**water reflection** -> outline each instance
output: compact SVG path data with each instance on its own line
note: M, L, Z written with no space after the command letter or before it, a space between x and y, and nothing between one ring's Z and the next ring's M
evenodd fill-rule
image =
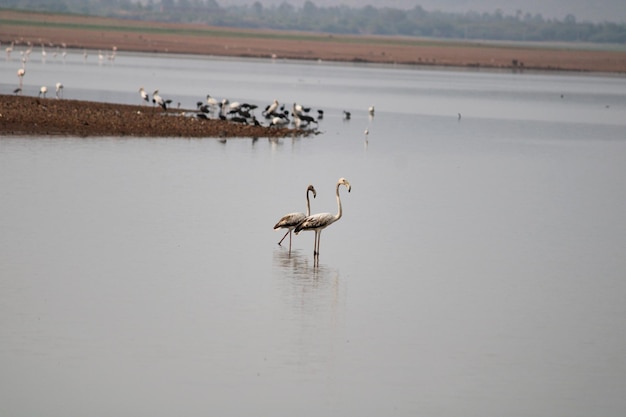
M327 280L332 274L336 274L338 279L338 272L323 264L317 265L301 249L292 249L291 254L287 248L280 247L274 250L273 257L273 261L274 269L279 271L283 274L288 277L299 279L304 279Z
M337 356L346 340L345 321L346 293L338 270L323 264L316 266L311 258L298 250L289 251L281 248L273 252L273 265L276 289L280 302L276 304L282 334L288 337L286 344L292 347L291 353L284 358L284 365L305 380L314 379L325 374L324 379L336 379L334 375L337 362Z
M330 304L334 309L338 308L341 289L341 282L338 270L323 264L316 265L314 261L301 250L292 249L291 253L285 248L274 249L273 256L273 262L274 276L278 278L279 284L285 296L300 306L306 303L317 305Z

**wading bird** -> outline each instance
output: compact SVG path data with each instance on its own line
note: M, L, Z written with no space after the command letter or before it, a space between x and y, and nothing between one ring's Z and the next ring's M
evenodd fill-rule
M23 78L25 74L25 67L24 62L22 67L23 68L21 68L17 70L17 74L19 81L19 88L21 89L23 86Z
M338 211L336 215L329 213L320 213L308 216L293 230L297 236L302 230L311 230L315 232L314 247L314 264L319 264L320 241L321 231L338 220L342 217L342 208L339 191L339 187L343 185L347 188L349 193L351 190L351 184L344 178L340 178L336 185L336 196L338 208Z
M60 82L57 82L55 86L56 89L55 94L56 92L56 97L57 99L62 98L63 94L64 85Z
M142 105L144 105L144 104L149 102L149 98L148 94L144 89L143 87L140 87L139 91L142 101ZM144 102L145 100L145 103Z
M315 199L316 195L316 191L313 185L308 185L306 192L306 214L299 212L290 213L285 215L278 221L274 227L274 230L283 229L288 229L286 233L278 243L279 246L288 234L290 238L289 241L289 252L291 252L291 241L292 237L291 234L293 230L300 223L307 217L310 215L310 207L309 192L312 192Z
M172 102L170 101L172 100L165 100L159 95L159 91L158 89L153 92L153 97L152 102L153 100L153 106L154 104L158 105L164 109L162 110L167 110L167 105Z
M217 107L219 103L216 99L212 97L208 94L207 93L206 100L208 105L212 107Z
M274 112L277 111L278 107L279 107L279 103L277 99L275 99L271 104L267 106L263 112L264 115L266 115L266 117L272 117Z
M41 97L46 98L47 88L46 86L42 86L40 89L39 93L39 97Z

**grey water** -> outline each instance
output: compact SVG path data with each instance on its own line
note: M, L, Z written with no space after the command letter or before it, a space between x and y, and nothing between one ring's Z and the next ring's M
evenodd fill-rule
M0 415L21 416L201 415L338 416L616 416L626 412L626 302L626 220L626 79L621 76L463 71L445 69L118 53L115 61L98 62L92 50L86 62L78 51L64 59L29 60L23 94L36 95L40 86L63 82L65 98L140 104L140 85L190 109L207 95L265 105L276 99L290 107L294 101L326 112L316 136L275 140L147 138L0 137ZM305 210L305 190L312 183L319 193L311 202L313 212L336 212L335 184L341 176L351 181L352 191L340 190L344 216L322 233L319 266L313 264L313 233L294 235L292 253L272 226L285 213ZM0 60L1 91L13 91L19 60Z

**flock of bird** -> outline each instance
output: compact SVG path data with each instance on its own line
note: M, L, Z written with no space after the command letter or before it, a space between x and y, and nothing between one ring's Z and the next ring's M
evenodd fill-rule
M289 254L292 247L292 233L298 234L303 231L314 231L314 264L319 265L320 244L321 232L327 227L339 220L342 216L342 208L339 190L343 184L350 193L352 185L344 178L340 178L336 185L337 214L323 213L311 214L309 193L315 198L317 193L313 185L309 185L306 190L306 213L297 212L286 214L274 225L274 230L286 229L286 232L278 243L280 245L289 234ZM198 101L195 116L199 118L206 119L213 117L238 123L246 124L261 125L253 111L259 106L253 104L236 102L231 102L227 99L218 100L208 94L205 101ZM316 117L310 115L311 109L294 102L290 111L275 98L271 104L267 105L261 113L265 119L269 121L269 126L286 126L292 123L297 129L315 127L324 116L324 111L319 109ZM159 93L158 89L152 93L152 99L142 86L139 90L142 105L148 105L151 100L154 107L158 106L165 110L172 105L172 100L163 98ZM23 84L23 79L26 73L26 63L32 51L32 44L26 51L22 51L22 67L17 70L19 84L13 93L21 95ZM57 82L55 86L56 98L63 98L63 83ZM47 86L40 86L39 97L45 98L48 91ZM13 42L6 50L7 58L10 58L14 46ZM348 120L352 117L350 112L344 110L343 115L344 120ZM107 57L114 60L117 47L113 47L112 54ZM368 111L371 118L374 114L374 107L370 106ZM45 47L42 43L42 60L46 57ZM104 55L99 51L99 59L103 61ZM366 144L369 129L365 128ZM63 57L66 53L64 46ZM86 60L87 56L85 51L84 55Z
M339 190L342 185L346 187L349 193L351 190L351 186L348 180L344 178L340 178L336 185L337 214L325 213L310 214L310 204L309 193L312 193L314 198L318 195L313 185L308 186L306 192L306 214L299 212L289 213L283 216L274 226L274 230L287 229L286 233L278 243L280 245L287 235L289 235L289 253L291 253L291 248L292 232L297 235L302 231L312 231L315 233L314 240L314 264L319 265L320 241L322 230L339 220L342 216L342 208Z
M295 102L289 111L284 104L280 104L277 99L270 104L262 111L262 116L266 119L268 127L284 127L292 125L297 129L307 129L316 130L324 116L324 110L318 109L313 117L311 109ZM262 125L253 112L258 107L254 104L231 102L227 99L218 100L208 94L205 101L198 101L196 112L192 114L197 118L208 119L212 117L237 123L252 125ZM30 58L33 48L32 43L27 43L27 48L20 51L22 67L17 70L18 86L12 92L17 95L23 94L23 81L26 74L26 64ZM142 86L139 90L142 105L152 101L153 106L158 106L165 110L172 105L172 99L165 99L159 94L159 90L154 91L151 98ZM98 58L101 63L106 59L112 61L116 58L117 46L112 46L110 53L98 52ZM57 45L52 55L55 59L59 54L64 60L67 54L67 48L66 44ZM64 85L58 81L55 85L55 97L59 99L63 98ZM15 41L5 48L7 59L11 59L16 43ZM48 92L48 86L42 85L38 92L38 97L46 99ZM41 56L44 61L47 56L46 45L41 41ZM348 111L343 111L343 120L350 120L352 114ZM375 113L372 105L369 109L370 118ZM83 53L86 62L88 54L85 49ZM365 129L366 145L369 130ZM53 48L56 46L49 43L49 47Z
M232 102L226 98L219 100L207 94L205 100L196 102L196 111L190 114L201 119L220 119L242 124L261 126L261 123L254 112L259 105L236 101ZM285 104L281 104L275 99L260 112L267 123L267 127L283 127L291 125L298 129L316 129L324 116L324 111L320 109L316 110L316 116L311 116L311 107L306 107L294 102L290 110L286 108ZM139 93L142 105L147 105L152 102L153 107L160 106L164 111L171 107L173 100L163 98L159 93L158 89L152 93L152 99L144 87L139 87Z
M12 92L17 95L22 94L23 88L23 80L26 73L26 64L30 59L33 49L32 43L26 42L26 49L20 51L20 55L22 67L17 70L18 85ZM97 53L100 64L106 59L112 61L116 59L117 47L113 46L110 53L105 54L101 50ZM52 58L56 58L60 55L64 61L67 55L67 45L64 43L57 45L55 51L51 54ZM11 60L12 55L15 51L15 40L10 45L5 48L6 56L6 60ZM63 98L63 90L64 86L60 81L55 84L56 99ZM44 63L48 56L45 45L42 41L41 46L41 58ZM40 87L38 96L45 98L49 88L45 85ZM83 52L85 62L88 56L86 48ZM48 47L55 47L55 45L49 44Z

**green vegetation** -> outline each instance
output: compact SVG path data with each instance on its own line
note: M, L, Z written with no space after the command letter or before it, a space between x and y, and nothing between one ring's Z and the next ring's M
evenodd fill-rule
M505 15L499 10L489 13L468 12L463 14L424 10L420 5L408 10L402 10L385 7L377 8L371 6L352 8L346 6L318 7L311 1L307 1L302 7L296 8L285 2L278 6L264 7L258 0L251 5L223 7L213 0L5 0L2 7L17 9L58 13L70 13L137 20L185 23L201 23L214 26L259 29L291 30L337 34L389 35L428 38L510 41L540 41L561 42L626 43L626 25L608 22L600 23L578 22L572 14L561 21L519 11L514 15Z

